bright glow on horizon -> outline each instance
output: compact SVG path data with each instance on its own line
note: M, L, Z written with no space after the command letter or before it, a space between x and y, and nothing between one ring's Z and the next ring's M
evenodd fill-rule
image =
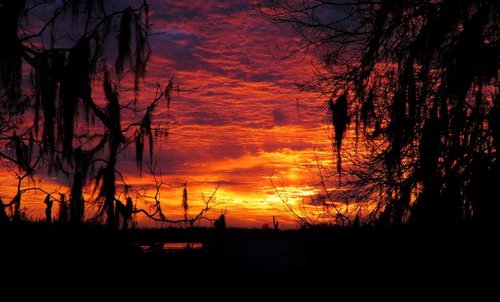
M315 109L320 102L314 95L299 92L295 84L312 78L311 58L306 57L280 60L273 56L276 44L283 49L292 49L297 45L289 28L276 26L261 17L251 1L239 3L220 1L169 1L151 0L153 30L164 34L151 36L152 55L146 81L139 100L147 102L153 93L151 83L159 82L164 83L174 74L176 83L183 91L178 95L174 95L169 113L163 104L153 123L167 120L173 123L168 139L157 142L155 153L158 168L163 173L163 182L177 186L188 182L190 213L195 214L202 204L201 192L206 197L210 196L216 186L220 185L216 198L218 206L208 215L213 218L225 211L228 226L259 227L265 224L272 225L272 217L276 216L282 228L298 226L292 215L284 209L272 183L295 205L318 193L312 182L316 176L316 154L321 154L323 162L331 162L331 145L325 134L323 122L328 120L328 113L316 113ZM145 168L141 178L135 164L135 156L132 149L119 160L119 169L129 184L154 190L154 182ZM170 218L182 217L181 204L182 189L165 189L160 196L165 212ZM37 218L43 217L43 193L23 196L23 204L28 210L28 215ZM1 170L0 196L6 201L11 198L15 183L8 171ZM71 181L60 175L56 178L43 178L44 189L50 192L60 186L64 193ZM141 226L153 226L157 225L142 216L137 216ZM127 93L122 93L122 103L127 101ZM54 204L53 214L57 214L57 205Z

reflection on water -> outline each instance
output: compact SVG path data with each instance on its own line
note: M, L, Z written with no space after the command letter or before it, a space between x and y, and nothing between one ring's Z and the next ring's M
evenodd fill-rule
M169 242L163 244L163 249L165 250L169 250L188 249L202 249L203 245L201 242Z
M149 245L138 245L144 253L161 252L171 252L189 250L201 250L203 247L203 243L199 242L155 242Z

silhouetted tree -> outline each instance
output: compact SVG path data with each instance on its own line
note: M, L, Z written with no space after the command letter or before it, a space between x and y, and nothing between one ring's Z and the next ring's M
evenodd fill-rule
M344 176L341 184L331 177L326 177L329 184L323 196L332 201L349 200L368 203L375 210L365 217L365 222L376 218L381 223L397 224L408 221L415 223L455 223L467 218L485 222L493 222L500 205L488 196L497 196L495 181L499 179L499 124L500 89L499 85L500 53L500 4L494 0L473 0L403 1L387 0L367 1L323 0L299 1L271 0L267 6L262 6L263 13L273 22L290 24L303 38L304 45L298 49L312 50L319 58L320 70L314 89L338 100L329 102L335 133L335 147L339 153L337 173ZM350 116L355 119L355 128L348 132L350 147L340 149ZM341 157L350 164L341 169Z
M172 78L163 86L157 84L155 98L148 103L140 100L140 88L146 73L146 68L151 52L149 45L150 26L149 21L149 5L144 1L138 1L135 7L98 0L62 0L40 1L32 0L16 1L0 0L0 18L6 22L0 27L0 37L3 46L0 51L0 105L2 116L0 123L1 142L7 141L5 152L0 150L0 159L17 167L20 177L32 177L41 161L50 173L62 173L71 180L68 215L60 211L60 222L67 220L74 224L81 223L85 217L84 187L92 185L97 193L95 202L100 205L97 218L105 217L109 226L119 226L119 217L124 219L124 226L128 225L134 211L127 198L127 207L117 198L117 185L127 186L121 174L117 181L117 162L121 153L131 146L135 146L137 164L141 172L145 141L149 149L149 162L153 158L154 139L167 134L167 124L155 127L153 120L155 110L163 99L169 107L171 93L174 88ZM128 96L135 100L126 102L120 101L119 87L132 88ZM14 216L18 217L21 195L17 194L17 201L8 205L14 207ZM125 111L138 120L122 120ZM31 116L33 123L26 123L25 116ZM66 201L62 198L59 205L64 208ZM107 69L112 63L113 71ZM24 71L29 70L29 78Z
M226 228L226 224L225 215L224 213L220 215L219 218L214 221L214 227L216 231L221 231L225 229Z

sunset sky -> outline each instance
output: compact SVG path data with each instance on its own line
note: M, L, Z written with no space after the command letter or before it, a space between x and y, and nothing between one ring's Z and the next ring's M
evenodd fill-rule
M295 227L296 223L291 215L283 211L283 207L270 179L291 202L307 199L316 192L315 154L322 160L330 161L331 151L324 122L329 114L317 110L321 103L315 95L299 92L294 83L312 79L313 71L310 57L301 55L284 60L277 58L287 53L276 49L291 50L298 46L298 39L288 27L274 25L262 17L256 8L255 1L230 1L214 0L170 1L150 0L153 32L160 33L151 37L152 55L148 71L147 82L143 88L144 99L155 82L166 83L172 75L182 91L174 95L169 114L164 107L156 120L167 120L173 124L168 139L157 143L155 154L165 183L178 186L188 182L189 200L194 214L203 194L210 195L216 186L220 184L216 197L218 205L208 216L215 217L225 210L227 223L231 226L260 227L265 224L272 225L272 216L276 216L283 227ZM135 163L133 149L119 163L129 183L140 187L150 185L152 180L145 170L140 178ZM182 189L166 188L161 196L167 215L181 214ZM37 217L44 213L35 205L41 201L31 201L26 203L30 215ZM9 177L4 170L0 187L5 192ZM142 217L138 217L142 225L155 225ZM56 183L66 182L53 178Z

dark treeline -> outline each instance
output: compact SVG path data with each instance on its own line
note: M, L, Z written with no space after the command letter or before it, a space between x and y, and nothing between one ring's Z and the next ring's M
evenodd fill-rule
M495 242L477 235L494 235L487 232L477 232L474 227L439 229L412 228L406 225L397 227L379 228L315 228L275 231L271 229L244 229L230 228L219 234L212 228L191 228L137 229L120 231L102 226L86 225L77 227L40 223L29 223L20 225L10 225L0 229L3 247L0 251L1 259L8 259L12 266L4 265L4 274L10 278L22 280L22 286L47 286L47 293L54 294L63 289L77 289L87 285L86 293L96 291L130 295L138 290L156 288L176 289L180 286L199 287L207 286L211 289L226 286L255 287L254 292L265 292L290 293L289 286L297 286L293 294L302 291L318 292L323 296L332 284L340 293L352 295L350 288L363 289L374 287L376 294L367 291L367 295L387 295L392 291L425 294L454 290L459 286L461 294L473 289L471 281L490 279L495 267L490 263L498 253ZM199 242L203 248L172 251L161 250L162 245L168 242ZM119 285L96 289L101 284L112 284L115 282ZM133 290L123 286L125 280ZM392 288L382 290L384 285ZM74 282L83 278L85 282ZM143 246L147 251L140 251Z

